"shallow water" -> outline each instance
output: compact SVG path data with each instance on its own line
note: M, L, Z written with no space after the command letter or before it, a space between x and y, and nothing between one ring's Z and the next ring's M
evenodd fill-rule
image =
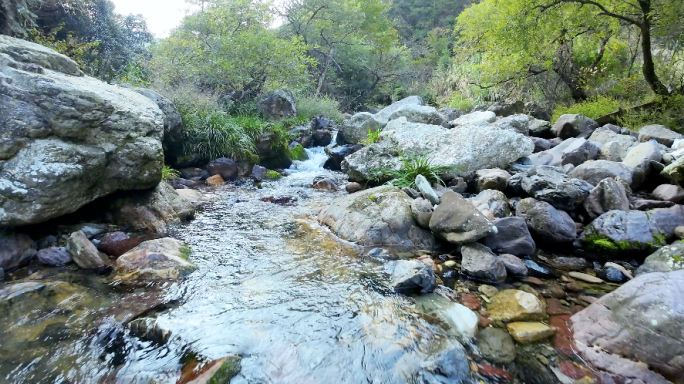
M162 348L126 335L113 342L112 331L117 329L113 321L101 323L82 337L58 343L46 340L45 355L30 366L24 360L15 362L18 368L0 367L0 380L12 383L59 382L176 383L183 359L189 350L209 360L232 354L242 355L242 371L231 383L412 383L414 374L428 357L451 346L458 338L445 327L431 324L410 298L392 294L382 287L381 266L360 256L364 250L336 238L316 221L316 212L345 193L318 191L308 188L315 176L326 176L342 181L344 175L321 168L326 156L321 147L307 150L311 159L293 164L288 176L273 182L264 182L261 189L246 185L227 185L216 191L221 199L198 215L197 219L173 231L172 235L186 242L193 250L191 258L200 268L184 282L167 287L167 299L179 300L179 304L158 316L158 325L172 332L172 340ZM115 294L98 292L92 306L118 305ZM292 197L297 200L289 207L261 200L270 197ZM9 351L0 349L0 353L27 353L20 350ZM52 370L52 375L40 374Z

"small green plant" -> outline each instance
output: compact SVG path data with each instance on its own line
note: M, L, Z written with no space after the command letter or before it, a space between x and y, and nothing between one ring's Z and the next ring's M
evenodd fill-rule
M162 168L162 180L167 181L169 180L178 178L180 176L180 172L166 165Z
M430 159L424 156L410 157L401 156L402 165L400 169L396 170L388 168L376 168L371 170L372 180L378 183L386 182L386 184L401 188L406 187L415 187L415 180L418 175L422 175L431 183L437 183L445 185L440 175L456 169L463 170L460 166L435 166Z
M553 113L552 121L557 121L563 114L582 114L593 119L612 113L618 110L621 104L616 100L612 98L604 96L599 97L593 98L586 101L568 106L561 105L556 108Z
M375 131L370 130L369 128L367 138L363 140L362 141L361 143L366 146L379 142L381 138L381 130L379 129Z
M281 174L276 171L272 170L268 170L270 171L267 171L264 177L266 178L264 179L276 180L281 178L282 176Z

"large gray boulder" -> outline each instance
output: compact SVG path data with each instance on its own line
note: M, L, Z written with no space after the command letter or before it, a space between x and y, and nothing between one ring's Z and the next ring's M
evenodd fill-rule
M321 210L318 216L318 221L322 224L329 226L332 231L341 238L370 247L392 246L409 248L432 249L437 248L436 240L429 231L419 227L412 217L411 207L412 199L401 190L397 188L388 186L381 186L352 194L336 200L333 204Z
M477 126L486 125L492 123L496 121L496 116L494 112L488 111L476 111L468 114L463 115L452 121L451 124L457 128L468 126Z
M378 121L373 114L366 112L361 112L354 115L350 118L344 121L338 132L337 139L337 145L352 144L358 144L368 138L368 131L375 132L383 128L382 126Z
M424 156L431 160L433 166L455 167L452 173L457 173L457 167L466 171L474 171L487 168L504 168L520 158L531 155L535 145L526 137L518 133L489 126L468 126L450 130L439 126L408 122L410 121L403 117L392 121L384 128L382 141L364 148L346 158L342 163L342 170L346 172L352 181L366 181L373 177L372 170L379 168L401 169L403 163L399 153L408 158Z
M377 112L375 115L376 120L384 127L391 119L392 121L391 116L398 111L408 106L414 106L418 107L425 106L423 99L419 96L410 96L393 103Z
M277 90L267 95L266 95L259 100L258 107L259 111L264 115L271 118L280 118L293 117L297 115L296 103L292 92L285 90Z
M630 208L630 203L625 186L620 182L612 178L607 178L600 181L585 200L583 205L590 218L593 219L609 211L616 210L628 211Z
M684 269L684 240L679 240L670 245L662 247L647 257L642 265L636 270L635 274L638 275L655 272L667 272Z
M566 211L573 211L582 204L592 189L592 185L582 180L567 175L555 167L545 166L535 166L525 173L520 181L520 187L529 195L537 199L548 203L559 209Z
M551 133L556 137L564 139L581 136L588 137L599 125L593 120L581 114L567 114L561 116L555 123L551 129Z
M498 116L506 117L517 114L522 114L525 108L525 104L521 101L516 101L512 103L498 102L489 107L487 110L493 112Z
M629 257L648 254L665 245L670 240L674 238L674 231L676 227L684 225L684 206L676 205L669 208L660 208L647 211L610 211L600 216L587 226L579 239L584 249L588 250L598 257L608 257L612 256Z
M137 230L145 230L157 233L166 233L170 226L189 220L194 216L195 208L190 201L181 197L168 183L162 182L155 188L144 192L115 199L110 205L110 209L113 213L113 219L114 223Z
M438 112L434 107L414 104L407 104L397 107L388 117L386 121L385 118L384 109L376 114L376 119L384 126L390 121L404 116L409 121L419 123L438 125L442 126L447 123L445 117Z
M162 142L163 146L165 161L166 164L176 164L178 158L182 157L184 153L183 145L185 138L181 115L173 103L167 98L152 90L144 88L135 88L135 91L153 101L159 107L163 114L164 133Z
M672 146L675 140L682 139L684 138L684 135L673 131L666 127L661 125L649 125L643 127L639 129L639 141L643 143L644 142L648 142L650 140L654 140L668 147Z
M4 233L0 230L0 268L4 270L10 270L15 268L35 257L37 253L36 248L36 244L28 235L20 234Z
M550 149L540 152L534 154L528 157L532 165L538 165L561 166L568 164L579 165L588 160L594 160L599 157L600 149L595 143L582 138L571 138L564 141L560 144Z
M503 129L514 131L522 134L528 137L530 129L529 128L530 120L529 116L522 114L517 114L502 118L501 118L492 123L492 125L497 127Z
M157 105L146 97L131 90L107 84L82 74L76 63L65 56L40 45L0 35L0 226L17 226L39 223L77 210L89 202L120 190L137 190L151 188L159 183L164 160L162 141L164 133L164 115Z
M619 178L624 181L627 185L632 185L633 179L633 169L622 163L603 160L596 160L587 162L576 167L569 174L569 176L578 179L583 180L594 186L599 184L597 183L606 178Z
M637 139L630 135L623 135L605 127L600 127L593 132L589 139L591 141L598 142L602 144L600 156L601 159L613 161L622 161L631 148L636 145Z
M548 203L530 198L527 198L520 201L516 208L516 216L524 218L532 235L540 241L553 244L573 242L576 238L576 225L572 219L566 212L556 209Z
M684 303L681 299L684 294L684 270L665 273L649 273L639 276L603 297L585 309L572 316L572 330L574 334L574 343L577 350L589 363L600 369L610 371L635 383L658 384L679 383L684 375Z
M436 207L430 219L429 226L432 232L438 237L455 244L460 244L474 242L496 231L496 229L488 219L469 202L453 191L448 191L441 196L441 204Z
M504 263L487 247L478 243L465 244L461 247L462 261L461 272L469 277L483 282L497 284L506 280L507 275Z
M655 162L661 162L663 158L658 143L651 141L647 141L647 142L639 144L631 148L625 156L622 163L628 166L633 170L632 185L633 188L640 186L647 177L655 172L658 169L652 164Z
M521 217L505 217L507 218L496 219L493 223L497 229L497 233L492 234L482 239L482 243L494 252L498 254L509 254L517 256L526 256L533 255L536 250L536 245L530 233L525 219Z

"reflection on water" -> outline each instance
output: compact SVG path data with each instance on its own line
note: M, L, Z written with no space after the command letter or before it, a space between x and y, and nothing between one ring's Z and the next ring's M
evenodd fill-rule
M107 376L107 382L130 383L175 383L179 373L181 358L190 350L210 360L234 353L243 356L242 370L232 383L412 383L412 376L428 356L448 347L455 338L444 327L427 321L416 309L412 299L388 293L377 284L382 278L381 267L359 256L360 250L354 245L339 241L315 220L316 211L344 193L315 191L307 187L317 175L342 181L343 175L322 169L326 157L321 147L307 151L311 159L293 164L289 176L277 181L263 183L263 188L227 186L218 192L222 199L199 215L195 221L174 230L173 235L187 243L193 250L191 258L200 268L185 281L168 288L168 299L180 300L179 305L161 314L158 319L159 326L172 332L172 340L162 348L127 336L117 339L116 351L107 350L106 343L113 344L108 321L98 325L100 332L92 332L57 349L45 349L56 356L37 358L35 364L57 372L70 372L65 382L96 382ZM0 371L9 382L40 382L40 378L22 376L19 371L4 368ZM271 197L295 197L295 206L283 206L260 200ZM66 322L76 322L85 315L74 312ZM100 297L97 307L109 305ZM43 382L62 382L53 376ZM11 351L0 349L0 353L18 353ZM50 344L50 338L40 343Z

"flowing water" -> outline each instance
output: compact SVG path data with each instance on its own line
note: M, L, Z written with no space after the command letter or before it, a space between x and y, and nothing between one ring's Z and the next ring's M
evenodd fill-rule
M17 383L91 383L106 382L129 383L175 383L188 351L209 360L232 354L242 355L242 371L231 383L412 383L414 374L427 358L454 345L456 337L447 327L437 324L421 312L412 298L393 294L382 287L382 266L363 257L364 250L336 238L316 221L317 211L345 194L341 192L316 191L308 187L316 176L325 176L343 182L343 175L323 169L322 165L326 158L322 148L307 150L311 159L293 164L287 177L255 187L247 184L223 186L215 192L220 198L193 221L172 231L172 235L186 242L194 250L190 258L200 268L183 282L165 287L166 299L178 302L158 316L158 325L172 333L172 339L162 347L132 337L105 316L112 307L125 305L128 298L112 290L104 292L85 280L71 283L89 287L87 301L74 310L57 311L70 296L68 288L63 294L47 295L55 303L1 321L0 382ZM67 328L68 337L58 338L44 324L30 335L25 331L45 322ZM88 329L89 315L103 319L95 329Z

